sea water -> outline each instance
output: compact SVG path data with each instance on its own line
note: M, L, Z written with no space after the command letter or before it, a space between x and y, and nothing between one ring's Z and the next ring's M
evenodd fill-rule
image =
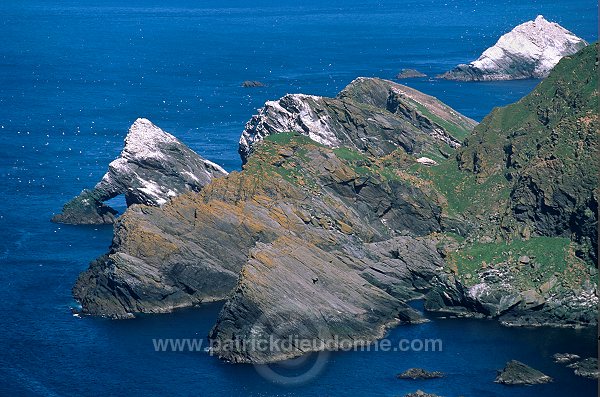
M67 200L95 184L122 147L127 128L138 117L146 117L173 134L203 156L233 171L241 167L236 144L246 122L264 102L292 92L332 96L358 76L372 76L391 79L403 68L415 68L431 76L475 58L511 27L542 14L591 42L597 40L597 2L592 0L554 1L491 0L325 1L203 1L181 0L77 1L5 0L0 3L0 169L2 179L0 209L0 395L233 395L394 396L420 389L446 396L534 396L597 395L596 382L574 376L573 371L551 361L555 352L571 352L595 357L597 344L594 330L500 328L496 321L436 319L421 325L397 327L388 336L394 343L402 339L437 338L443 341L443 352L338 352L328 355L319 374L299 386L279 385L260 375L253 366L227 364L203 352L156 352L153 338L205 338L218 313L220 304L126 321L73 317L71 286L92 259L107 251L113 231L109 226L67 226L48 222ZM443 101L468 116L480 121L492 108L514 102L529 92L539 81L531 80L510 82L462 83L425 78L401 81ZM555 378L553 384L523 388L507 387L493 383L496 371L511 359L519 359ZM411 383L394 378L397 373L414 366L447 372L447 378ZM261 80L267 87L249 89L240 87L243 80Z

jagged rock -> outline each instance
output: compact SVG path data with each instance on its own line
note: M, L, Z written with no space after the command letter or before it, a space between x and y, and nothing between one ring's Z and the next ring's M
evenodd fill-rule
M554 361L556 363L570 363L580 358L580 356L575 354L567 353L557 353L553 355Z
M427 75L414 69L402 69L401 72L396 75L396 79L416 78L427 77Z
M451 134L435 128L430 120L455 120L454 131L463 120L432 99L375 79L358 79L334 99L291 95L265 108L250 123L241 140L247 143L243 170L212 181L199 192L183 193L160 207L132 206L117 222L110 252L96 261L79 278L73 290L85 313L120 318L142 313L164 312L213 300L228 299L210 334L210 342L246 341L267 336L283 337L292 334L321 344L268 352L235 348L213 351L223 358L237 362L270 362L296 356L308 351L341 348L338 336L348 336L350 343L367 343L381 336L387 327L398 323L425 321L404 302L427 293L427 310L448 310L458 314L496 317L507 325L577 325L594 323L597 311L593 282L587 280L576 288L563 288L564 277L547 298L537 292L538 285L517 282L515 273L530 266L515 266L513 252L508 249L506 261L474 273L467 286L447 266L437 246L442 234L456 231L468 237L457 249L476 240L482 226L497 225L505 234L511 230L500 210L482 207L483 215L463 211L456 217L449 217L449 196L434 185L433 173L441 167L415 167L417 148L438 150L440 142L453 152ZM464 173L468 179L452 173L451 195L462 185L478 180L482 169L500 183L514 183L503 171L509 166L515 173L529 164L504 152L502 132L496 132L490 150L475 150L480 155L467 159L470 147L458 151L459 168L446 167L447 172ZM539 87L556 94L555 82L563 90L575 90L567 96L592 108L593 98L578 98L575 92L593 92L594 77L589 74L589 50L554 68L571 77L590 78L585 84L567 84L552 76ZM585 133L595 125L595 112L578 118L581 127L570 132ZM493 157L493 168L469 169L469 160L478 165L485 156ZM534 142L523 129L510 132L510 140L523 135L522 142ZM398 136L383 128L390 123L403 126ZM591 160L575 180L582 181L593 166ZM284 133L291 125L302 129L299 133ZM493 239L497 243L507 236L498 232ZM547 102L533 109L551 109ZM588 237L593 233L587 229L579 231ZM477 143L483 145L489 137L483 136ZM318 139L335 137L326 144ZM512 109L519 114L522 104ZM488 228L489 236L498 229ZM416 173L427 172L428 179ZM540 137L551 135L547 129Z
M242 87L246 88L263 87L265 86L264 83L263 83L259 81L247 81L249 80L242 82Z
M459 147L463 136L469 133L477 123L461 115L436 99L413 89L389 81L371 78L357 78L334 98L330 98L299 94L287 95L276 101L270 101L247 123L239 143L239 152L244 163L252 152L255 145L267 136L284 132L296 132L308 136L315 141L330 147L346 147L379 156L388 154L400 146L410 153L423 153L429 150L436 152L443 146Z
M118 221L110 253L92 264L79 278L74 288L74 295L82 304L83 312L117 318L128 317L141 312L163 312L208 301L227 298L238 283L250 283L237 277L243 266L260 265L260 260L249 261L247 254L256 247L273 250L273 243L284 237L303 236L303 244L315 244L315 260L329 272L346 269L349 278L372 286L367 291L379 290L371 299L397 309L378 312L369 319L382 325L396 321L422 321L420 317L403 305L402 299L416 286L423 287L443 262L432 245L414 239L440 229L440 210L437 197L398 176L384 176L378 174L379 160L366 158L356 161L370 161L372 170L358 175L353 160L337 156L334 150L317 144L304 136L288 134L289 143L264 142L241 173L215 179L200 192L180 195L160 208L132 206ZM254 296L234 295L236 305L228 306L232 312L243 309ZM397 152L398 159L389 165L400 170L415 162ZM265 273L259 292L265 292L278 273ZM271 310L285 310L290 302L282 295L278 300L282 306L273 306ZM330 280L325 272L313 286L323 288ZM378 265L375 261L387 253L386 264ZM283 261L279 272L292 271ZM376 242L392 239L385 248ZM279 288L274 284L275 290L284 294L290 289ZM342 219L353 231L337 223ZM366 301L356 301L355 306L365 305ZM340 319L349 316L349 312L342 312ZM229 323L221 322L223 331ZM281 260L287 256L280 252ZM394 234L411 234L403 237ZM285 273L291 282L294 278ZM276 244L278 250L285 248Z
M516 360L510 360L501 371L498 371L498 375L495 381L496 383L500 383L508 385L527 385L542 384L552 382L552 378L535 369L532 368Z
M444 377L444 373L437 371L427 371L423 369L419 368L411 368L396 376L398 377L396 378L403 379L421 380L439 378Z
M587 358L567 366L570 368L575 368L575 374L579 376L590 378L594 378L596 379L600 378L600 371L598 365L598 358Z
M543 78L547 77L551 69L565 56L573 55L587 45L585 41L559 25L548 21L541 14L533 21L529 21L519 25L509 32L501 37L495 45L484 51L478 59L468 64L461 64L454 69L439 76L444 79L466 81L509 80L532 78Z
M62 212L51 219L55 222L74 224L95 224L114 223L116 211L102 203L119 195L124 195L127 205L140 204L159 206L165 203L171 198L188 191L198 191L216 177L227 175L226 171L216 164L202 158L170 134L166 133L146 119L139 118L134 122L125 138L125 146L119 157L110 163L108 171L92 190L86 190L65 205Z

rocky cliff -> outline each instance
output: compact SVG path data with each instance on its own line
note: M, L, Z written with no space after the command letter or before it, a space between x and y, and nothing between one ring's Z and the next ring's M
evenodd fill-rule
M572 55L587 45L585 41L573 34L556 23L550 22L540 15L534 20L519 25L501 37L495 45L485 50L479 58L471 63L458 65L455 69L438 76L443 79L469 81L506 80L534 78L545 78L562 57Z
M445 153L445 147L458 148L462 139L477 125L474 121L458 113L436 99L411 88L389 81L371 78L357 78L334 98L327 98L301 94L287 95L276 101L270 101L247 123L240 139L239 152L243 161L247 160L255 145L267 136L283 132L296 132L307 136L317 142L330 147L346 147L376 156L386 155L400 146L408 153L440 156L440 152Z
M245 143L243 170L213 180L200 191L181 194L159 207L133 205L117 222L110 252L97 260L79 278L73 290L85 313L125 319L139 313L164 312L213 300L227 300L209 336L216 346L239 341L225 349L213 348L213 352L230 361L264 363L297 356L311 350L336 349L339 336L360 344L381 337L389 325L423 321L405 302L426 295L426 309L450 314L499 318L504 324L578 326L597 323L596 268L584 254L585 239L590 239L595 219L587 205L593 201L598 172L571 160L591 161L598 156L595 139L598 115L590 110L597 106L596 48L591 47L561 61L549 78L519 103L495 111L462 143L461 135L474 123L430 97L381 80L359 78L333 99L304 96L286 97L266 107L249 122L241 141ZM573 200L572 214L587 213L584 223L569 222L569 229L539 227L545 205L567 193ZM294 345L283 351L249 349L244 347L268 337L283 339L291 335L323 344L306 347ZM543 197L525 202L519 198L523 178L535 171L544 177ZM524 204L535 217L522 216ZM438 157L424 162L422 154Z
M399 299L413 296L414 283L420 287L427 285L418 278L430 279L441 263L434 246L423 243L422 256L410 255L409 247L402 249L412 261L388 254L394 248L375 244L401 234L410 241L443 229L446 222L442 217L436 194L400 171L416 161L400 151L384 159L373 159L345 149L330 149L299 135L279 133L275 142L268 138L250 158L243 170L215 180L199 193L182 194L161 207L133 206L118 220L111 252L94 262L80 277L74 289L75 296L82 304L84 312L112 317L128 317L140 312L162 312L207 301L227 298L237 284L250 282L237 279L253 251L255 259L263 258L258 252L272 250L276 241L302 241L315 247L312 261L306 260L307 269L321 267L333 277L338 267L355 277L364 277L363 283L372 283L379 293L400 305ZM386 267L374 260L379 255L388 255L392 264L396 258L397 270L373 270ZM333 251L343 254L346 262L329 263ZM272 282L276 273L260 274L263 286ZM281 288L279 300L285 309L289 289ZM297 291L304 284L292 285L294 278L289 278L290 287ZM314 274L306 270L302 278L309 281ZM394 320L393 316L381 319L382 324ZM285 256L282 250L276 260L283 261ZM287 271L294 271L295 267L286 262L280 266L292 266ZM248 302L243 302L238 310L248 307ZM413 274L408 268L421 269ZM261 268L268 271L272 265ZM430 261L422 258L438 258Z
M110 163L108 171L92 190L84 190L81 194L65 204L63 211L52 218L53 222L73 224L102 224L115 222L116 211L104 204L105 201L124 194L127 206L134 204L143 204L151 206L159 206L165 203L171 198L188 191L198 191L215 177L227 175L226 171L216 164L202 158L174 137L156 126L146 119L137 119L130 128L124 142L125 146L119 157Z
M562 325L593 324L597 322L597 282L598 140L598 44L587 47L571 57L565 57L533 92L515 104L495 110L482 121L457 153L457 162L426 170L427 176L441 191L458 196L458 200L450 200L450 212L457 211L468 217L474 228L467 240L453 239L445 254L450 271L431 292L427 304L428 309L498 317L507 325ZM486 197L477 199L470 204L461 203L478 191L487 191ZM445 183L449 178L458 187L449 188Z

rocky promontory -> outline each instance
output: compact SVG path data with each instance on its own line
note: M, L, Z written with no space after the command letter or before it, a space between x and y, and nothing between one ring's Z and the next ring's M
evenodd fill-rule
M442 198L426 184L408 173L409 167L422 167L413 156L392 138L387 155L376 156L357 150L353 140L340 141L341 147L329 147L311 139L300 132L272 133L257 142L242 171L214 180L200 191L181 194L160 207L133 206L118 220L110 253L96 260L79 278L74 288L74 296L81 302L84 313L124 318L140 313L164 312L209 301L228 299L210 336L213 341L248 340L267 335L284 336L291 332L303 337L332 341L334 336L350 336L353 340L365 342L381 337L390 325L425 321L418 313L406 305L407 300L420 297L443 266L442 259L429 235L456 226L461 222L441 214ZM437 134L410 127L395 132L400 135L409 129L424 146L446 145L438 136L466 135L470 132L450 122L462 119L469 128L475 123L433 100L421 106L429 112L447 111L448 123L439 112ZM214 351L222 357L234 362L268 362L304 354L302 349L276 353L239 350ZM391 136L391 130L373 130L370 138L374 143ZM363 103L368 100L369 91L359 86L345 95L361 96ZM387 101L391 93L388 88L380 98L375 90L371 102ZM349 106L342 120L354 119ZM285 317L288 330L277 328ZM362 104L358 114L363 114L369 106ZM319 326L307 329L305 325L311 321ZM401 102L391 99L394 110ZM394 84L377 80L375 84Z
M215 355L233 362L271 363L310 352L368 343L383 336L389 326L425 321L421 315L407 305L407 301L426 296L425 309L498 318L506 325L586 326L597 322L596 268L591 259L597 174L592 164L597 152L597 63L594 46L562 60L545 81L519 103L494 111L471 133L473 122L433 98L398 85L378 79L356 79L335 98L288 96L266 105L248 124L240 140L244 169L213 180L200 190L180 194L160 206L134 205L117 221L110 251L92 263L79 278L72 292L85 313L123 319L141 313L159 313L216 300L226 301L209 336ZM267 339L285 340L292 335L315 345L293 344L280 351L247 348ZM543 188L535 189L522 181L534 176ZM562 193L572 198L561 207Z
M476 122L458 113L435 98L408 87L388 81L374 78L357 78L334 98L330 98L299 94L289 94L276 101L269 101L246 125L239 142L239 152L244 163L253 150L255 145L267 136L274 134L293 131L307 136L319 143L333 148L345 147L375 156L387 155L399 147L412 154L430 154L438 158L445 147L458 148L466 133L472 130Z
M198 191L216 177L228 175L226 171L220 166L201 157L170 134L162 130L146 119L141 118L136 120L130 128L124 142L125 146L118 158L110 163L107 172L92 190L84 190L81 194L65 204L62 213L55 215L51 220L58 223L79 224L100 224L113 223L117 212L103 203L106 201L124 194L127 205L138 204L153 206L159 206L165 203L171 198L188 191Z
M585 41L556 23L550 22L540 15L535 20L526 22L517 26L512 30L501 37L495 45L485 50L478 59L467 64L462 64L438 77L444 79L453 80L470 81L507 80L534 78L545 78L562 57L573 55L587 45Z
M573 56L563 59L553 70L551 74L528 95L515 104L496 109L479 124L458 151L455 165L450 168L431 167L425 170L429 178L441 189L456 195L456 199L449 198L449 210L464 213L473 223L473 231L467 240L450 237L443 244L448 273L440 276L429 293L426 309L461 315L481 315L497 318L506 326L537 326L541 325L576 326L597 324L597 233L598 139L598 68L597 45L591 45ZM461 182L450 190L445 184L448 177ZM476 195L483 189L487 192L485 196Z

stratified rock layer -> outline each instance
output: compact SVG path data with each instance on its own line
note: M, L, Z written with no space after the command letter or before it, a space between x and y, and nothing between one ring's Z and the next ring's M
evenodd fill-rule
M128 206L135 204L143 204L153 206L159 206L165 203L171 198L188 191L198 191L215 177L227 175L226 171L216 164L202 158L170 134L166 133L146 119L137 119L130 128L125 140L125 146L119 157L109 164L109 170L92 190L86 190L65 205L62 213L52 217L54 222L74 224L95 224L114 223L116 212L102 202L124 194Z
M279 142L264 142L242 172L216 179L200 192L181 195L160 208L133 206L118 220L111 252L95 262L80 277L74 289L75 296L82 304L84 312L115 317L128 317L140 312L163 312L229 296L232 291L254 291L254 294L234 293L225 309L216 332L242 334L242 330L229 328L235 323L224 318L255 318L253 307L262 307L257 313L277 313L290 310L291 299L302 294L305 282L312 283L313 271L319 280L314 287L329 285L313 297L325 308L333 302L325 294L344 296L353 287L363 291L338 316L345 321L358 321L357 311L369 312L382 307L368 319L381 326L403 319L407 322L417 318L402 302L419 294L412 291L425 287L443 264L433 244L416 239L442 229L442 220L436 194L401 175L400 169L417 163L400 151L384 160L370 159L366 156L348 159L346 150L334 150L318 144L303 136L286 134L279 136ZM298 256L291 247L314 246L309 254ZM382 174L383 162L399 171ZM242 275L259 272L252 280L238 279L241 270ZM229 357L238 361L259 359L257 357ZM306 267L302 276L299 261ZM362 332L367 335L367 326L363 324ZM253 287L253 280L263 280ZM372 338L382 332L374 330ZM273 268L269 261L279 263ZM275 300L269 294L279 294ZM299 317L304 312L297 307ZM240 289L235 284L249 287Z
M252 152L256 144L269 135L285 132L295 132L306 135L315 141L330 147L346 147L376 156L380 156L388 154L400 146L408 153L417 154L434 152L438 157L445 147L458 148L462 140L475 126L476 122L458 113L436 99L411 88L389 81L371 78L357 78L334 98L330 98L299 94L287 95L276 101L270 101L247 123L239 144L239 152L244 163Z
M565 56L573 55L587 45L585 41L557 24L546 20L540 15L533 21L529 21L519 25L509 32L501 37L495 45L485 50L479 58L471 63L458 65L455 69L438 76L443 79L467 81L507 80L533 78L543 78L547 77L551 69Z
M451 144L463 118L431 98L403 90L402 96L389 82L359 78L335 99L291 98L311 115L277 103L249 122L255 129L241 137L248 143L244 170L214 180L200 191L182 194L159 207L133 206L118 220L111 250L80 276L73 290L85 313L121 318L141 313L165 312L217 299L227 299L209 338L215 343L241 342L228 349L212 351L229 361L263 363L295 357L308 351L339 347L337 336L362 344L382 336L386 328L398 323L423 321L422 317L404 303L427 292L426 309L499 318L507 325L589 325L597 321L596 269L586 262L593 214L565 228L546 232L536 226L536 214L545 214L545 207L536 199L529 203L534 218L520 217L512 204L520 178L533 170L553 173L555 160L564 161L564 178L549 178L543 192L564 192L577 181L595 181L592 167L578 167L574 159L593 155L598 148L590 133L597 124L598 115L587 108L597 105L597 63L593 47L561 62L550 77L521 102L491 114L467 141L466 147ZM285 351L244 349L245 343L270 337L280 338L291 336L324 343L314 347L293 346ZM283 131L297 121L320 123L324 114L335 119L328 126L351 124L352 128L325 130L311 137L312 127L297 133ZM413 125L399 133L383 127L386 118ZM592 202L594 195L585 187L575 189L578 203ZM341 114L331 111L335 105L345 107ZM428 156L417 156L416 146L423 149ZM512 117L497 117L510 109Z

